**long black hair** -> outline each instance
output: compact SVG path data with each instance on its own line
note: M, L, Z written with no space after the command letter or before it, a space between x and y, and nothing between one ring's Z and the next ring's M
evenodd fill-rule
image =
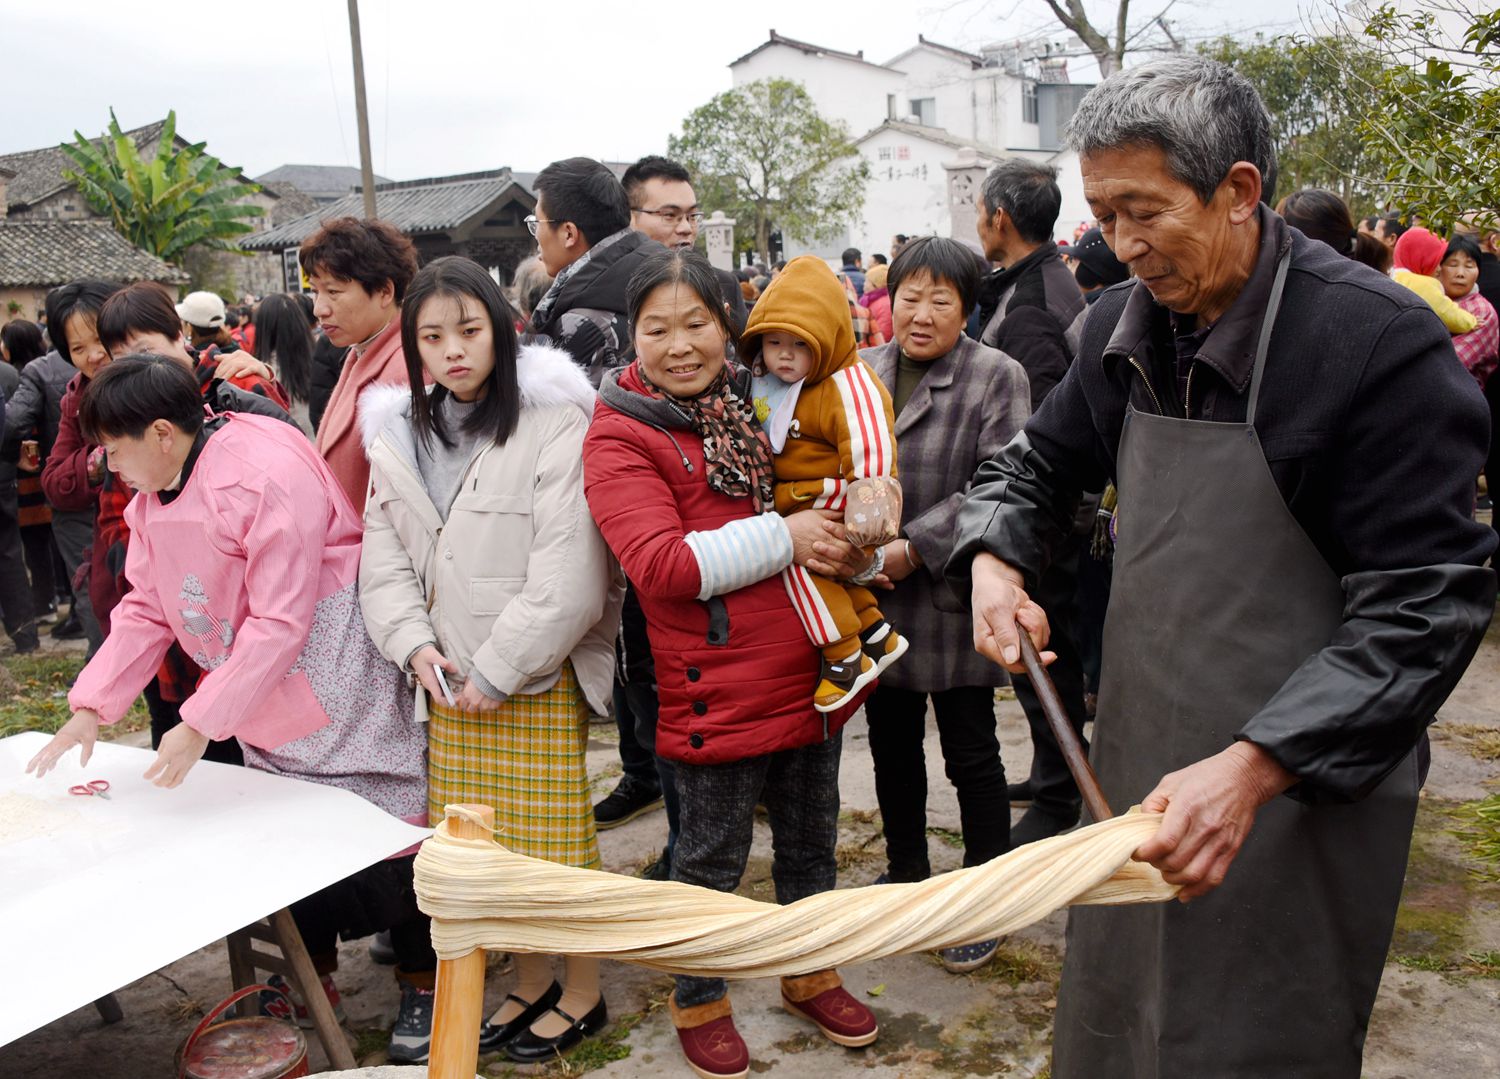
M737 348L739 342L728 315L716 271L703 255L690 249L669 249L649 256L633 274L627 286L627 312L633 331L646 300L655 289L665 284L681 284L693 290L724 332L729 343Z
M302 303L292 295L280 293L266 296L262 301L255 321L257 350L260 359L273 364L279 380L294 401L307 402L311 395L313 335Z
M424 366L418 345L418 321L423 305L432 298L450 298L459 304L463 319L471 316L474 304L484 311L491 322L494 359L492 371L474 410L463 422L465 432L491 437L502 445L514 431L520 415L520 395L516 367L518 347L515 326L516 315L497 282L475 261L458 255L437 258L419 270L406 289L402 307L402 343L412 395L413 426L427 446L434 437L447 448L454 444L443 429L438 407L450 391L436 384L429 393L424 387Z
M1293 192L1281 200L1277 210L1287 222L1311 239L1322 241L1340 254L1383 272L1389 268L1390 254L1377 238L1358 232L1348 205L1336 193L1323 189L1309 188Z

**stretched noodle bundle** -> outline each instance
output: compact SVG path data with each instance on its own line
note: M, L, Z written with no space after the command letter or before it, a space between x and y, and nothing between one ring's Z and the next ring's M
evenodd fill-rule
M599 957L636 963L670 973L742 978L799 974L899 954L974 942L1008 934L1070 904L1116 904L1165 901L1177 893L1152 866L1130 861L1131 852L1156 831L1161 817L1132 812L1074 832L1025 846L982 865L952 872L921 882L830 891L780 906L681 883L648 881L599 871L571 868L515 854L487 839L469 840L452 836L445 821L423 845L415 863L416 888L421 909L433 918L433 943L439 957L452 960L477 948Z

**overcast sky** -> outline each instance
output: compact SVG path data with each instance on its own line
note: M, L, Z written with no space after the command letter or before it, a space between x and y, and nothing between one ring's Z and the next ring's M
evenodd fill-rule
M663 150L687 112L730 87L729 62L767 40L768 30L884 62L916 42L917 34L961 48L1056 29L1042 0L849 0L839 3L781 0L652 4L615 0L558 0L524 5L496 0L360 0L360 10L375 171L400 180L509 166L520 172L575 153L620 161ZM254 176L286 163L358 164L346 0L154 0L132 5L113 0L70 0L49 4L4 0L1 21L5 105L0 123L0 153L54 145L77 129L90 136L103 132L111 105L126 128L152 122L176 108L180 133ZM1325 8L1328 0L1176 0L1167 16L1179 35L1193 40L1228 32L1297 30L1303 13ZM1109 23L1115 3L1089 2L1097 22ZM1169 2L1134 0L1143 22Z

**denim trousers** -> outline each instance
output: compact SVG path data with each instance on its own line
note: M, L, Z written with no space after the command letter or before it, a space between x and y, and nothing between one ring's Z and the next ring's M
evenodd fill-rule
M842 738L840 732L822 743L722 764L700 765L677 762L676 770L681 829L671 864L671 879L730 893L740 884L751 849L755 807L758 801L767 808L773 844L772 874L778 903L785 904L835 888L839 766ZM727 993L727 982L719 978L676 976L676 1002L681 1008L717 1001Z

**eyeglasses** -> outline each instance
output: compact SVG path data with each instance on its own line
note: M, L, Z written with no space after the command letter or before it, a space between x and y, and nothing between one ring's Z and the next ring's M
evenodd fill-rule
M655 216L661 219L665 224L674 227L685 219L695 226L699 225L705 216L704 212L696 211L685 212L676 208L667 208L658 210L636 209L634 212Z
M556 224L561 223L554 220L544 219L539 218L534 214L524 217L524 223L532 237L538 237L539 227L542 224Z

